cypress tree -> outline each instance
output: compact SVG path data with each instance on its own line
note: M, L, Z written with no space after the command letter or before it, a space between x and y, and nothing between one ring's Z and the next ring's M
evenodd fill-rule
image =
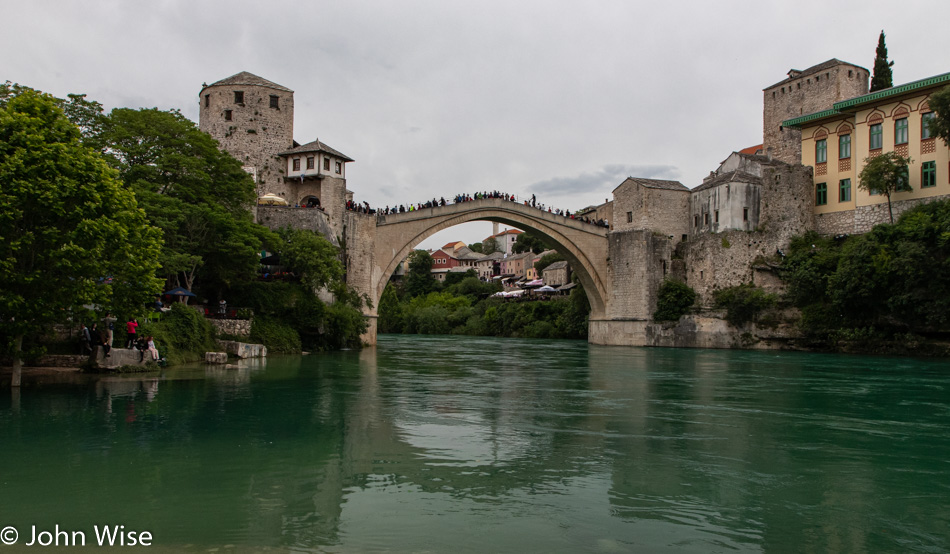
M878 44L876 50L876 56L874 61L873 74L870 86L870 92L888 88L893 86L892 73L891 68L894 62L888 62L888 57L887 48L885 42L885 34L883 29L880 34Z

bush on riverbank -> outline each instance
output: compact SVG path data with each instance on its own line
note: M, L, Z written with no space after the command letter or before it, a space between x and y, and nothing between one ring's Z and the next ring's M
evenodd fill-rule
M662 283L658 291L657 308L653 315L654 321L677 321L682 316L689 312L690 308L694 305L697 295L693 289L684 283L677 281L668 279Z
M474 277L469 277L438 292L412 297L392 284L388 285L380 301L378 329L382 333L427 334L448 334L526 338L553 338L586 339L588 330L587 321L590 308L583 287L574 288L569 298L545 300L509 300L487 296L497 290L497 285L482 282Z
M252 282L233 287L229 294L236 305L250 306L256 315L251 330L251 340L265 345L270 350L281 353L298 353L303 350L318 351L361 347L360 337L367 327L359 305L362 300L349 290L335 290L336 302L327 306L301 283L285 282Z
M196 310L184 304L174 303L161 321L142 323L139 328L138 336L143 337L152 336L160 353L171 365L202 360L205 352L217 350L214 340L214 329L208 320ZM116 340L114 346L122 348L125 342Z
M786 298L802 311L800 326L810 341L831 346L841 341L878 343L902 336L946 337L950 332L950 200L920 205L904 213L895 224L882 224L863 235L833 239L810 233L793 239L781 273L788 287Z

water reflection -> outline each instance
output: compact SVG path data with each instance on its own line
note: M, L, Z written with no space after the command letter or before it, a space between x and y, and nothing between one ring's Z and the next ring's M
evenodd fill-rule
M234 543L248 549L390 551L706 551L868 550L938 550L947 547L948 514L943 501L950 489L947 377L934 363L793 354L610 348L565 341L527 341L437 337L384 337L379 346L361 351L244 361L231 367L194 366L145 375L39 383L0 403L0 463L6 470L0 482L0 523L66 523L77 528L120 518L126 525L152 530L158 543L170 548L210 548Z

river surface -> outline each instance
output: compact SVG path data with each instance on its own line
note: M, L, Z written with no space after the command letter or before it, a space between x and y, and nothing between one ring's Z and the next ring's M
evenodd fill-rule
M378 347L363 350L252 361L234 369L193 366L128 377L29 378L19 393L0 387L0 528L11 526L19 532L16 546L0 546L0 553L38 550L25 545L35 530L83 532L87 546L96 544L95 526L116 525L152 536L150 552L867 552L950 552L950 364L946 361L794 353L600 347L581 342L449 337L381 336Z

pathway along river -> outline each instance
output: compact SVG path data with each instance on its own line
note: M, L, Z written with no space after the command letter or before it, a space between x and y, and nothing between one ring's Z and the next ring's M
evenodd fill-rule
M94 525L119 525L153 534L151 552L519 552L947 552L950 545L950 372L946 361L790 353L600 347L581 342L449 337L383 336L375 349L297 357L275 357L234 370L200 367L170 369L145 377L76 378L73 382L32 381L17 395L5 385L0 396L0 526L19 530L18 547L0 547L0 552L26 551L32 530L83 530L88 544L95 544Z

